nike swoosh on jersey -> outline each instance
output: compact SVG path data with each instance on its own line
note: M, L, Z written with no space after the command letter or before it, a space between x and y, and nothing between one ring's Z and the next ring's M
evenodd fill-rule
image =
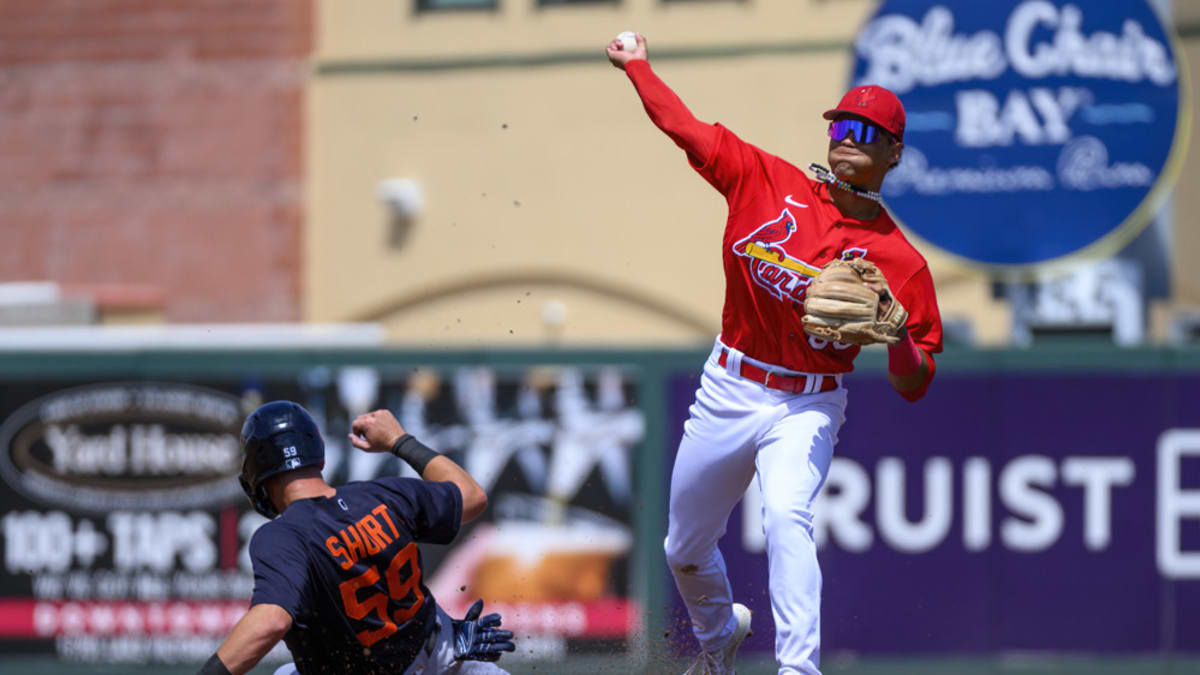
M790 194L785 197L785 202L791 205L796 206L802 208L808 208L809 205L797 202L798 201L793 200Z

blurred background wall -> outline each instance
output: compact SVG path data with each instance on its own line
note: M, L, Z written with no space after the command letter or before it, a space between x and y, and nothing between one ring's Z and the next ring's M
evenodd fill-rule
M608 33L632 26L648 37L654 67L702 120L723 122L746 139L801 166L824 158L825 139L819 115L847 88L854 36L876 4L851 0L772 3L633 0L621 3L430 3L430 11L410 13L390 2L321 5L310 100L312 169L307 310L314 320L383 320L398 340L525 344L549 338L580 343L689 344L716 332L722 291L717 247L725 210L719 197L685 166L682 154L646 120L627 80L595 54ZM1012 342L1012 307L979 271L924 244L952 337L993 345ZM1200 243L1186 223L1187 197L1157 227L1169 240L1170 290L1150 302L1147 340L1165 341L1171 323L1195 310L1196 272L1185 264ZM367 199L372 188L391 178L408 179L421 196L421 208L406 226L390 226L386 205ZM1184 2L1176 10L1183 45L1194 43L1197 8ZM1194 149L1184 167L1181 194L1190 195Z
M819 115L848 84L854 34L876 5L858 0L806 0L788 3L701 1L424 3L365 0L357 2L116 3L4 3L4 65L4 223L13 242L0 259L4 279L57 284L6 287L11 321L40 321L45 310L10 308L61 299L56 321L380 321L393 339L412 344L695 344L716 333L722 292L717 246L723 216L721 199L688 169L680 152L647 121L627 80L607 64L600 49L611 32L632 27L648 36L655 68L701 118L726 124L747 139L800 165L823 158L825 137ZM1168 242L1169 289L1149 301L1146 340L1162 343L1200 304L1200 280L1188 264L1199 244L1187 222L1197 190L1189 189L1197 150L1189 148L1174 208L1162 214L1157 237ZM1012 341L1012 307L981 273L925 244L951 335L990 345ZM1185 59L1196 49L1200 12L1193 3L1170 4ZM398 217L385 196L398 190L410 211Z
M307 311L316 320L383 320L396 339L525 345L556 337L566 344L694 344L718 332L723 289L718 248L726 211L723 199L688 168L683 153L648 121L629 82L602 54L607 38L631 27L647 36L655 67L702 119L723 122L754 143L803 160L822 158L826 140L819 114L840 96L848 74L846 44L869 3L605 2L549 4L506 2L489 9L410 12L389 2L322 5L311 95L313 196L310 224ZM420 185L425 203L408 233L398 241L390 237L387 209L371 193L380 180L408 178ZM561 326L544 321L557 307L566 311Z
M825 159L824 111L850 86L859 31L881 4L864 0L43 0L0 0L0 472L5 575L0 578L0 671L24 673L193 672L244 608L251 578L241 552L260 521L235 491L237 417L264 399L297 399L314 412L330 440L329 478L340 481L395 474L401 467L352 455L341 441L349 417L376 405L395 410L407 427L491 482L493 510L467 538L487 545L425 551L438 597L459 610L461 586L504 608L529 649L513 672L669 672L691 648L661 553L669 465L706 350L720 326L723 199L688 168L683 154L649 122L627 78L608 64L602 46L623 29L646 35L654 68L695 113L800 166ZM1197 153L1180 135L1178 183L1131 243L1078 264L999 275L917 239L934 275L949 344L929 398L913 409L889 391L882 350L865 350L848 382L856 400L827 498L859 499L853 520L821 525L829 673L1195 673L1200 597L1194 508L1200 440L1200 294ZM738 594L767 617L759 506L751 489L723 541ZM1154 0L1177 49L1184 130L1195 125L1200 3ZM77 471L54 464L60 450L136 446L166 462L154 480L96 463ZM182 418L148 407L97 416L87 401L193 399L195 410ZM747 647L749 672L772 672L769 620ZM208 490L204 499L172 500L155 481L166 477ZM1128 282L1134 309L1115 307L1095 289ZM188 458L211 463L204 476L186 472ZM176 440L201 434L207 443L181 450ZM900 440L879 443L881 428L900 430ZM79 497L95 486L115 502Z

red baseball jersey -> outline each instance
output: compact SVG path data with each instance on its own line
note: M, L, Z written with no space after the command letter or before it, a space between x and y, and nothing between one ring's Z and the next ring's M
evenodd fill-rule
M743 141L719 124L718 142L697 171L726 197L729 209L722 246L726 291L722 320L722 341L756 359L803 372L830 373L849 372L860 347L809 337L801 328L805 290L822 267L836 259L864 258L876 264L888 280L890 288L909 313L907 326L915 342L928 353L942 351L942 333L932 280L925 260L910 244L883 208L874 220L864 221L844 217L828 195L829 185L810 180L800 169Z
M887 279L892 292L909 312L907 327L915 343L928 354L942 351L942 329L933 285L926 261L909 243L884 208L870 221L845 218L830 198L828 185L811 180L799 168L746 142L721 125L700 123L653 73L645 61L633 61L625 68L653 121L687 151L692 166L727 199L728 213L722 247L726 291L722 320L722 341L755 359L797 371L816 373L841 373L851 371L860 347L815 338L802 330L804 292L821 268L832 260L862 257L876 264Z

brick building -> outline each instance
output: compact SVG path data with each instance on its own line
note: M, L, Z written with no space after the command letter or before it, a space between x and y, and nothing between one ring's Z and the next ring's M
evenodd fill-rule
M299 0L211 0L80 2L64 0L8 0L0 4L0 189L0 281L48 280L57 282L65 297L93 305L100 320L125 315L187 322L288 321L300 319L303 202L303 95L311 42L312 5Z

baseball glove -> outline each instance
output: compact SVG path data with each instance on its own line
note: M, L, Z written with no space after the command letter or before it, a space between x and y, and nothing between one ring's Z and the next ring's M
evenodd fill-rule
M879 343L896 344L909 314L888 289L887 280L874 264L861 258L847 261L836 260L826 265L808 287L804 304L805 312L801 322L806 333L825 339L849 344L864 345Z

